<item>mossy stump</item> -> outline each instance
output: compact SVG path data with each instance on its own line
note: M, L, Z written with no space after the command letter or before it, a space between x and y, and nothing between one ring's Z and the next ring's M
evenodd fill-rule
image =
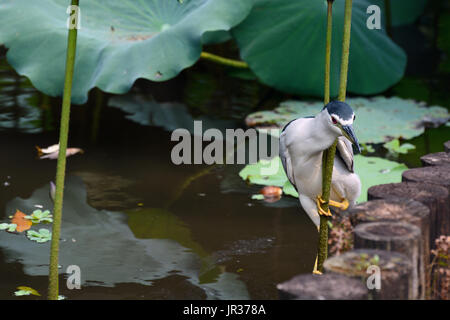
M450 214L449 191L444 187L427 183L404 182L400 183L395 183L379 185L369 188L368 193L368 200L387 199L409 199L418 201L427 206L430 211L430 247L434 249L434 240L444 234L448 234L448 227L445 222Z
M380 283L380 288L373 287L369 290L369 300L405 300L412 296L411 280L411 266L410 259L404 255L396 252L391 252L383 250L365 249L355 249L347 252L338 256L331 257L324 262L324 269L327 274L331 273L343 275L353 278L361 282L368 289L368 283L372 283L374 275L372 270L368 269L371 265L379 267Z
M419 293L420 279L424 277L425 270L420 270L421 262L421 232L419 228L411 224L403 222L391 222L383 221L381 222L375 222L360 224L355 227L354 232L354 248L359 249L364 248L377 249L401 253L408 257L411 264L411 277L412 281L410 285L411 292L408 299L420 299Z
M368 300L368 290L364 284L359 280L342 275L336 274L325 274L321 275L307 274L299 275L287 281L277 285L280 300Z
M419 299L425 299L426 291L426 285L428 282L426 270L430 259L430 246L429 242L430 236L430 218L429 209L424 205L417 201L405 199L390 199L386 200L375 200L359 204L349 210L349 214L352 225L356 226L362 223L377 222L404 222L412 224L419 228L421 233L420 240L419 267Z

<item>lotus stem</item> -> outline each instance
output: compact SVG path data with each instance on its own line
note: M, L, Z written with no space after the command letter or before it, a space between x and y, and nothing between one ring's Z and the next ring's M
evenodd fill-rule
M351 25L352 0L345 0L344 28L340 79L339 96L339 101L345 101L346 93L348 66L350 41ZM331 147L324 152L323 157L323 171L322 198L325 202L322 206L323 211L328 211L329 207L328 201L329 201L332 177L333 168L337 142L337 139ZM321 216L320 219L319 242L319 250L318 255L317 270L323 272L323 264L327 257L328 251L328 220L325 216ZM328 34L331 30L331 17L332 11L330 7L332 6L332 1L328 1L327 37L327 51L328 49L328 41L331 47L331 33L329 36ZM325 72L328 73L328 77L325 77L325 81L329 81L329 66L326 61L326 68ZM326 105L329 101L329 93L324 95L325 103ZM325 90L329 90L329 83L324 86Z
M352 0L346 0L345 5L344 27L342 49L341 68L340 72L340 76L339 101L345 102L346 97L347 80L348 70L349 52L350 46L351 26L352 4Z
M325 66L324 89L324 105L328 104L330 100L330 68L331 54L332 32L332 10L333 0L329 0L327 3L327 24L326 43Z
M333 168L336 141L333 146L323 152L322 165L322 198L326 201L322 206L323 210L328 211L329 207L328 202L330 193L331 179ZM327 3L327 23L326 44L325 65L324 88L324 105L328 104L330 100L330 72L332 29L332 9L333 1L329 0ZM318 249L317 270L321 272L323 271L323 262L326 260L328 252L328 217L321 215L320 217L319 238Z
M212 61L221 64L233 67L240 68L249 68L248 64L245 62L231 59L227 58L221 57L217 55L206 52L201 52L201 53L200 57L206 60Z
M77 36L77 28L70 28L68 34L68 43L66 57L66 63L64 89L60 125L59 153L57 161L56 182L56 189L53 213L54 217L51 245L49 275L49 285L48 300L58 300L59 289L58 280L58 266L59 242L61 227L62 211L66 161L66 153L68 137L70 112L72 84L74 70ZM79 0L71 0L72 6L79 6Z

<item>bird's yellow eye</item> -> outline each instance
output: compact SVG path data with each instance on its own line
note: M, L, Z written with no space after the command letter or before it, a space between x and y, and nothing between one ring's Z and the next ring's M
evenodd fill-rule
M331 117L333 124L337 124L337 122L336 118L332 117Z

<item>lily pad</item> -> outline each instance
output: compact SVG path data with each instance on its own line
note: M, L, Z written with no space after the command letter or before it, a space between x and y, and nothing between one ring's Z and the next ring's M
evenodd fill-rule
M295 0L257 0L248 17L240 24L232 30L232 34L237 41L242 59L246 61L252 70L262 82L283 91L298 94L323 96L327 1ZM406 56L403 50L386 35L385 30L368 29L366 23L368 16L366 10L372 3L366 0L353 0L352 23L348 83L348 91L360 94L374 94L382 92L400 80L403 76L406 64ZM344 0L335 0L333 7L333 24L330 89L331 97L335 97L338 93L344 14Z
M424 133L423 120L428 122L432 119L439 119L443 122L448 121L450 115L446 108L437 106L425 107L425 103L420 103L413 100L408 100L395 97L387 98L380 96L369 99L365 98L350 98L345 101L355 110L356 118L354 125L356 134L361 144L366 143L383 143L393 138L400 138L409 139ZM323 107L323 102L286 101L273 111L263 111L250 114L246 119L247 126L255 126L274 125L281 128L288 122L293 119L317 114Z
M354 157L355 165L355 172L359 175L362 185L360 197L356 200L359 202L367 201L367 190L372 186L380 184L401 182L401 173L407 169L406 165L376 157L368 157L357 155ZM274 185L283 187L283 193L294 197L298 197L298 193L289 181L286 176L279 157L278 156L269 160L260 161L256 163L248 165L241 170L239 174L241 178L253 184L262 185ZM275 168L278 164L278 169L273 175L265 175L261 174L263 168L266 168L271 165Z
M31 220L31 222L35 224L43 222L47 222L49 223L53 222L52 215L51 215L49 210L46 210L42 212L41 210L36 210L31 214L33 215L28 215L23 218Z
M27 231L27 235L28 239L39 243L43 243L48 241L51 240L51 236L52 236L51 232L47 229L39 229L39 232L32 230Z
M73 103L84 103L91 88L98 87L104 91L114 93L126 93L137 78L144 78L154 81L163 81L173 78L182 70L194 64L199 58L201 51L203 34L210 31L228 30L243 20L253 6L253 1L229 0L191 0L182 2L165 0L98 0L81 2L81 28L78 32L77 54L72 99ZM66 20L69 18L66 12L69 2L65 0L43 0L39 1L17 0L3 0L0 9L0 42L9 48L7 56L9 62L19 74L27 76L38 90L52 96L61 95L63 90L67 36Z
M415 149L415 146L409 143L405 143L401 145L399 139L395 139L391 141L384 144L382 146L389 150L389 152L393 153L394 154L399 154L399 153L403 154L407 154L409 150Z
M17 224L1 223L0 226L0 230L5 230L9 232L15 232L17 227Z

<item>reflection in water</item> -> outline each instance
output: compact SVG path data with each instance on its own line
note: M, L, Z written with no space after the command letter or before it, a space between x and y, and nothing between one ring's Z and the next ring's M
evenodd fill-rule
M148 285L157 280L176 274L183 276L193 285L201 288L209 299L245 299L249 297L245 284L237 279L237 275L226 272L217 272L218 268L211 267L216 275L210 281L200 280L200 274L206 272L205 265L207 254L201 247L191 239L189 229L177 220L174 215L159 209L144 209L127 214L131 228L127 224L127 215L122 213L94 209L87 204L85 186L79 178L71 176L66 181L64 205L64 219L62 225L60 255L61 272L65 272L68 265L77 265L81 268L82 278L82 285L97 286L114 286L119 283L136 283ZM19 261L23 264L25 273L32 276L48 275L49 243L40 245L30 241L24 237L4 232L0 232L0 245L5 251L8 262ZM15 198L6 205L7 213L19 207L24 212L32 212L36 204L41 205L45 208L51 208L52 204L48 196L49 188L46 186L36 190L29 199ZM188 291L185 298L189 297Z
M27 79L19 76L11 71L5 60L0 59L0 130L5 129L14 129L17 131L29 133L37 133L42 131L41 120L41 111L38 106L39 94L31 85Z

